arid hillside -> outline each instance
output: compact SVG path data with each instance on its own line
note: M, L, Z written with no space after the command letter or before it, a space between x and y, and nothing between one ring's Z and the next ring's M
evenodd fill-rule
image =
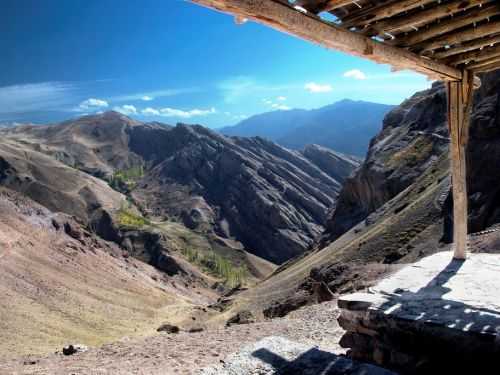
M247 251L275 263L281 263L303 253L324 229L328 215L334 205L344 179L359 166L358 160L338 153L333 157L331 151L317 147L303 154L288 150L262 138L228 138L200 126L179 125L175 127L154 123L144 124L115 112L108 112L101 115L89 116L55 125L41 126L21 126L3 132L7 146L35 154L31 158L35 167L39 159L52 163L64 163L73 174L80 172L100 178L101 185L108 182L111 187L127 195L143 214L155 221L176 221L197 232L240 242ZM105 208L97 198L95 204L77 215L83 217L92 214L91 223L105 239L116 240L119 236L106 226L106 219L97 208ZM35 175L21 187L9 181L18 177L17 171L23 169L14 167L11 179L5 181L6 185L22 192L40 183ZM88 190L76 192L86 200L100 195ZM56 181L73 180L79 186L86 186L87 182L54 175ZM5 151L4 163L24 162L20 156L14 160ZM76 215L69 202L56 209ZM28 190L28 195L44 205L45 200ZM44 190L51 189L50 184L44 183ZM50 176L51 172L44 168L45 175ZM65 191L55 186L54 191ZM117 194L109 188L110 194Z

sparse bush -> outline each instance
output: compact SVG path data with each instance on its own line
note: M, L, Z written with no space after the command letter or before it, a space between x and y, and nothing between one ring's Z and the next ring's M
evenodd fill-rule
M243 266L235 266L228 260L213 251L202 251L204 252L197 251L191 248L186 248L181 251L188 261L202 268L204 271L222 279L227 286L233 287L244 282L247 277L247 269Z
M145 218L144 217L133 212L125 205L118 211L118 221L119 225L126 227L141 228L147 225L151 225L150 221Z
M130 190L134 188L138 180L140 180L144 175L144 169L142 165L137 167L133 167L125 170L119 170L114 173L110 181L110 186L119 191Z

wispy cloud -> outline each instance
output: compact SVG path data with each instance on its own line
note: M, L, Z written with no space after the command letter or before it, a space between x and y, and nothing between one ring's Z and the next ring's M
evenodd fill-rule
M309 92L312 93L327 93L332 91L332 86L328 84L319 84L314 82L310 82L310 83L305 84L304 88Z
M32 112L44 110L60 110L62 107L70 105L73 99L73 95L76 88L74 84L61 82L43 82L41 83L35 83L23 84L0 87L0 113L5 114L10 114Z
M141 114L145 116L175 117L179 118L188 119L194 117L200 117L209 115L214 114L217 112L215 108L205 109L199 109L183 110L166 107L167 108L159 108L157 109L149 107L142 110Z
M277 99L279 101L285 101L288 99L284 96L278 96Z
M347 78L352 78L358 80L364 80L367 78L365 74L365 73L358 69L354 69L347 71L342 75Z
M292 108L283 104L274 103L273 105L272 103L272 108L274 109L281 110L285 110L283 111L289 110Z
M121 113L128 116L129 115L133 115L138 113L137 109L135 106L131 105L125 105L121 106L117 106L113 107L113 110Z
M230 104L235 103L244 98L248 98L249 96L260 95L264 96L277 95L288 90L300 88L300 86L293 84L287 84L277 85L260 82L252 77L243 76L239 76L224 81L218 84L217 87L222 93L225 102Z
M95 98L89 98L89 99L82 101L79 105L77 109L83 111L95 110L99 109L106 108L109 106L108 102L104 100Z
M169 97L185 94L196 93L202 90L196 87L191 88L171 89L157 90L153 91L130 94L116 96L109 98L109 101L119 102L142 101L150 101L156 99L156 98Z

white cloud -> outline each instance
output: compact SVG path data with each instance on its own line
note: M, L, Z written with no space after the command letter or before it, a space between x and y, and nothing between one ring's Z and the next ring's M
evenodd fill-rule
M149 107L142 110L141 113L146 116L160 116L160 112L156 109Z
M194 109L186 111L178 109L170 108L169 107L156 109L150 107L141 111L142 114L146 116L155 116L170 117L174 117L186 119L194 117L199 117L214 114L217 112L215 108L211 108L206 110L200 109Z
M99 99L93 98L89 98L79 104L79 109L84 111L98 109L103 108L107 108L109 105L107 101Z
M193 88L172 89L168 89L145 92L123 95L116 96L108 99L111 101L118 102L143 101L149 101L153 100L157 98L177 96L183 94L195 93L201 91L198 87L191 87Z
M272 108L279 110L284 110L284 111L292 109L290 107L282 104L274 103L272 106Z
M357 80L364 80L367 78L365 74L361 71L357 69L354 69L347 71L342 75L345 77L349 78L353 78Z
M319 84L314 82L310 82L310 83L305 84L304 88L311 93L324 93L331 92L332 90L332 86L328 84Z
M124 105L122 106L117 106L113 107L113 110L121 113L125 115L128 115L137 114L137 109L135 106L131 105Z
M285 101L288 99L284 96L278 96L277 99L279 101Z
M72 84L61 82L44 82L42 83L37 83L23 84L0 87L0 113L5 114L15 114L45 110L61 110L62 107L71 106L74 99L73 96L74 92L77 87Z

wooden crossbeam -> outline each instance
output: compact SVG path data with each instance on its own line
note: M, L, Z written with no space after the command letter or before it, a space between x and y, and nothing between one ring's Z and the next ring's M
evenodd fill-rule
M413 27L417 27L443 17L449 16L459 12L464 11L482 4L493 2L494 0L471 0L467 1L459 0L454 1L439 5L416 12L409 15L403 15L380 21L372 25L369 29L373 29L380 33L381 32L387 32L391 33L400 30L404 30ZM471 22L468 23L470 26Z
M343 7L352 4L354 0L315 0L311 1L303 0L298 3L307 10L316 14L327 11L332 11Z
M477 50L482 48L500 43L500 35L494 35L496 36L487 37L476 40L474 40L464 43L462 43L442 52L438 52L433 54L433 58L438 59L443 59L455 55L470 51Z
M355 26L360 27L382 19L391 17L403 12L433 3L436 1L434 0L394 0L390 2L382 4L355 12L350 15L343 18L342 25L347 28Z
M451 64L456 65L461 64L468 63L472 61L477 62L490 59L493 57L500 56L500 43L492 47L486 47L482 49L472 51L457 55L452 56L444 61L447 65Z
M467 65L467 69L473 70L475 71L486 66L489 66L493 64L500 64L500 54L496 56L490 57L489 59L477 62L470 64Z
M478 67L477 66L474 70L475 73L484 73L500 69L500 62L492 62L492 63Z
M424 51L430 51L436 49L443 48L447 46L453 46L457 44L477 39L496 33L500 32L500 22L489 22L491 23L484 24L477 27L471 26L470 28L441 36L430 41L424 41L415 47Z
M445 80L461 80L462 72L458 69L443 64L428 58L424 58L406 50L391 46L345 29L334 24L326 22L311 14L305 14L281 2L273 0L190 0L196 3L230 14L247 18L328 48L338 50L356 56L368 59L378 63L388 64L397 69L409 69L423 74L432 79Z
M475 23L500 14L500 4L491 4L488 6L477 7L476 9L460 15L454 15L453 17L446 20L441 20L440 22L405 35L398 35L394 42L395 45L400 46L407 47L438 36Z

